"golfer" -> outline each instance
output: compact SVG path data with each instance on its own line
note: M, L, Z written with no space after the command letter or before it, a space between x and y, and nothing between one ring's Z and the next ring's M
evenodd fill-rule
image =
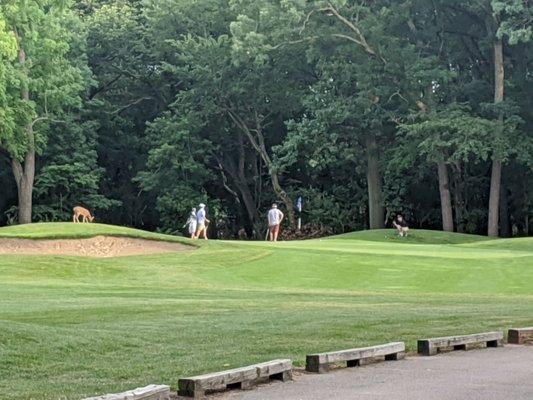
M196 208L192 208L192 209L187 220L185 226L184 224L184 228L186 227L188 228L188 232L192 240L193 238L194 240L197 227L197 221Z
M199 239L202 235L203 234L204 239L208 241L207 232L207 226L210 222L211 221L206 218L206 213L205 209L206 205L202 203L199 204L199 209L196 215L197 226L196 230L195 239Z
M284 218L284 214L277 208L277 204L274 203L268 213L268 219L269 231L270 241L276 242L278 238L279 233L280 225Z
M401 214L399 214L393 221L393 226L398 230L400 238L401 237L405 237L408 235L409 229L407 222L405 220Z

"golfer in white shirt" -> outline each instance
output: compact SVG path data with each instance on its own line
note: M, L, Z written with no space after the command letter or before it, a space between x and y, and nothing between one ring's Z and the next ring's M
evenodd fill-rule
M270 241L277 241L279 233L280 225L284 218L284 214L277 208L277 204L274 203L268 213L268 221L269 229Z

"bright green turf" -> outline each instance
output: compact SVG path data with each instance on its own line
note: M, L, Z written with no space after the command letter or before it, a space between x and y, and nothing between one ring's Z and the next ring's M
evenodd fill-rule
M190 241L180 237L160 234L126 227L93 223L87 224L81 223L77 224L71 223L35 223L37 224L17 225L0 228L0 237L13 238L40 239L82 238L87 238L99 235L103 235L123 237L133 237L154 240L175 241L186 242L190 243Z
M276 358L291 358L301 365L306 353L404 340L412 351L417 338L533 325L533 238L509 240L491 240L481 237L415 230L409 238L400 239L390 230L358 233L314 241L277 243L239 242L202 242L198 250L171 254L102 259L68 257L0 256L0 399L75 399L107 392L116 392L151 383L166 383L175 388L179 377L244 365ZM36 238L49 237L83 237L100 233L177 240L169 237L103 225L42 224L0 229L0 236Z

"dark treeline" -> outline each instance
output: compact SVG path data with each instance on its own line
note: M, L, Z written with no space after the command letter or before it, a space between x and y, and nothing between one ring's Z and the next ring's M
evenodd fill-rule
M251 237L264 231L264 213L272 201L278 201L294 227L296 197L304 199L304 223L337 232L386 226L401 211L414 227L505 236L527 235L533 231L533 3L525 0L326 0L3 0L0 9L0 223L69 220L72 207L79 204L91 208L101 222L174 232L181 228L191 206L205 201L220 235L232 236L243 226Z

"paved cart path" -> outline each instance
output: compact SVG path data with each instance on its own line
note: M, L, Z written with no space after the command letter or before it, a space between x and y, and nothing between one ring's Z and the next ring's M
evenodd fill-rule
M430 357L410 357L401 361L378 363L361 367L335 370L327 374L320 375L297 373L293 382L286 383L274 382L268 385L263 385L251 391L238 391L225 393L224 398L231 400L364 400L377 399L410 400L533 400L533 346L519 346L507 345L503 348L485 349L452 352Z

